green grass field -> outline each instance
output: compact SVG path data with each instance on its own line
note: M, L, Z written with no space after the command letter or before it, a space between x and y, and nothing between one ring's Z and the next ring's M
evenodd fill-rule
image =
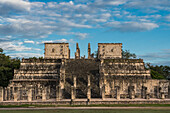
M8 110L4 111L0 111L0 113L170 113L170 111L168 110L137 110L139 109L135 110L119 110L115 109L117 110L33 110L35 111L31 110L15 110L17 111L12 110L6 111Z
M21 108L25 107L23 108L32 107L170 107L170 104L107 104L93 105L29 105L25 104L27 105L0 105L0 108L10 108L23 107Z

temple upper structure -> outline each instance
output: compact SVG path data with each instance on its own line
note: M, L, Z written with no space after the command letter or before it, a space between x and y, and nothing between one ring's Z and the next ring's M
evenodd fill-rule
M101 59L109 59L122 58L122 43L98 43L98 58Z
M70 54L69 45L68 43L45 43L45 50L44 57L46 58L61 59L63 58L68 59L70 58Z

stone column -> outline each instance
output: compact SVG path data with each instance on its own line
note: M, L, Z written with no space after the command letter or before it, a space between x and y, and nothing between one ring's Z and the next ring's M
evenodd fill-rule
M76 43L76 50L75 55L75 59L80 59L80 49L78 45L78 43Z
M150 92L146 86L146 94L145 99L150 99Z
M56 101L60 101L62 98L61 86L59 84L56 88Z
M120 87L118 86L116 86L116 99L119 100L120 100Z
M14 87L14 94L13 92L14 97L14 101L18 101L18 87Z
M165 95L163 91L161 94L161 99L165 99Z
M47 100L50 99L50 86L47 86L47 95L46 96ZM57 91L57 86L56 89Z
M10 93L11 95L10 91L10 87L7 87L7 92L8 96L7 94L7 100L11 100L10 97Z
M134 99L135 97L135 95L134 86L129 86L129 97L130 99Z
M91 57L91 52L90 43L88 43L88 59L92 58Z
M74 74L73 81L74 86L76 89L77 84L76 80L77 82L76 77Z
M2 87L0 87L0 101L4 101L4 88Z
M88 86L87 93L87 98L89 102L91 99L91 88L92 87Z
M4 100L7 101L7 88L5 86L4 91Z
M168 90L168 98L170 98L170 85L169 83Z
M111 98L114 98L115 94L113 87L111 90Z
M28 101L32 101L32 87L29 87L28 90Z
M145 99L146 99L147 88L144 86L142 86L141 97Z
M105 100L105 84L103 84L102 89L102 100Z
M155 91L156 98L158 98L159 100L160 96L160 93L159 86L155 86L155 89L156 93Z
M75 98L75 90L74 86L71 86L71 100L72 102Z
M47 87L44 87L42 93L42 101L46 101L47 97Z
M91 86L90 79L90 75L88 75L88 84L87 89L88 87L87 92L87 98L89 102L91 99Z

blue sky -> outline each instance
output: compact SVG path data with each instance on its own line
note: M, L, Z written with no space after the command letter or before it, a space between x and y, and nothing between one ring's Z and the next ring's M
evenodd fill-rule
M65 0L0 0L0 48L3 48L5 53L13 57L38 57L43 56L44 50L43 42L68 42L70 45L71 53L71 57L74 57L76 42L78 42L80 47L81 56L87 55L87 49L88 43L91 43L92 52L97 51L97 43L123 43L123 49L130 50L130 52L134 53L140 58L144 59L145 62L149 62L153 64L166 65L170 65L170 0L101 0L71 0L73 1Z

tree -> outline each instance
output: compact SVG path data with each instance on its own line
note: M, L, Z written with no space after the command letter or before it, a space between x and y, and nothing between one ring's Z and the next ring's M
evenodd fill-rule
M151 77L155 79L168 79L168 78L170 75L170 67L168 66L164 66L160 65L162 66L155 65L157 66L152 65L149 63L147 63L145 67L146 67L146 68L151 70Z
M136 58L136 54L132 53L131 54L129 50L124 50L126 51L122 50L122 58L125 59Z
M1 47L0 50L0 86L6 87L9 83L9 79L10 81L13 77L14 73L14 69L18 69L20 66L20 59L18 58L12 59L8 56L7 56L3 53L3 49Z
M0 50L1 54L3 51L3 49L1 47Z

